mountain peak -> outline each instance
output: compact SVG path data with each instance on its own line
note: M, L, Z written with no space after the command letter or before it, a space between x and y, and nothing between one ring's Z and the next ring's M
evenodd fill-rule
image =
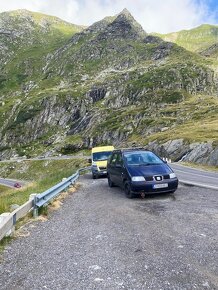
M131 16L132 18L132 16L128 9L126 8L125 8L118 14L120 15Z
M79 38L85 36L83 35L91 33L98 34L97 38L98 40L115 39L123 39L121 38L130 39L142 39L147 35L140 24L136 21L129 11L125 8L120 12L120 13L114 16L105 17L105 18L97 22L96 22L87 28L81 33L74 36L73 35L72 41L73 43L77 43Z
M125 8L119 13L111 24L109 24L109 25L113 32L114 31L120 31L124 32L123 37L125 33L125 37L130 38L141 38L146 36L146 32L143 29L141 25L137 22L129 11Z

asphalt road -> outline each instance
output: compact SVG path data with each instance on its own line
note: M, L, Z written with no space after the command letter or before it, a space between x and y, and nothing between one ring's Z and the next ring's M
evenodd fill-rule
M27 183L26 182L18 180L8 179L0 178L0 184L8 187L16 189L17 188L13 186L15 185L13 184L18 183L22 186L23 186Z
M185 290L218 289L218 218L217 191L196 187L180 186L174 195L157 195L149 196L144 199L139 198L127 199L120 187L109 188L105 178L92 180L90 175L86 175L80 179L81 187L78 191L66 198L62 207L56 211L52 212L48 220L44 222L33 222L25 226L20 233L20 237L12 241L5 250L0 265L0 290L67 289L71 290L90 289L108 290L125 289Z
M169 164L173 169L177 175L180 181L187 184L199 186L207 188L216 189L218 190L218 172L204 171L206 170L197 169L188 167L177 163L172 163L174 164Z
M6 179L0 178L0 184L4 185L8 187L14 188L14 185L17 181L9 179Z
M218 172L205 171L200 169L195 168L191 168L187 166L182 165L178 163L170 163L169 165L171 166L177 175L179 179L179 181L188 185L193 185L202 187L212 189L218 190ZM10 187L14 187L14 183L17 182L21 184L23 187L24 183L25 182L12 180L4 179L0 178L0 184L2 184ZM79 158L84 157L79 155L77 156L64 156L45 158L42 159L45 160L49 160L54 159L59 160L64 159ZM36 159L28 159L31 160L39 160L43 158L34 158ZM10 160L8 160L8 162L13 162Z

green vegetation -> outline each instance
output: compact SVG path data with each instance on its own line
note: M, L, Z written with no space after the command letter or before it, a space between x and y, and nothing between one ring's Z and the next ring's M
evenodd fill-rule
M170 140L183 138L185 140L190 143L210 141L215 142L218 140L218 121L217 117L218 111L218 99L215 97L211 97L193 96L178 104L171 104L158 110L157 114L152 125L152 127L155 123L157 127L158 123L164 128L164 124L169 129L163 132L161 131L152 134L146 137L143 142L146 144L150 141L158 140L158 141L162 142Z
M9 188L5 186L0 184L0 193L1 193Z
M0 253L1 255L1 253L4 249L7 244L8 246L8 243L13 239L10 237L7 237L3 238L0 242ZM2 258L0 255L0 262L1 262L1 258Z
M41 79L41 72L46 60L46 56L59 48L63 45L76 33L81 31L83 27L71 24L59 19L59 18L38 13L20 10L8 12L9 19L4 17L5 13L0 14L2 18L10 28L21 33L21 37L15 43L11 43L6 39L6 44L12 51L16 52L10 59L4 68L4 71L11 77L3 77L0 83L4 93L10 90L20 89L20 86L24 83L32 80L36 81ZM31 23L27 22L31 19ZM29 28L25 24L29 24ZM26 15L26 18L22 17Z
M167 34L156 34L160 37L166 41L174 42L180 46L181 46L188 50L195 52L200 52L206 49L212 45L218 42L218 26L216 25L214 25L204 24L196 28L188 30L184 30Z
M15 11L10 13L0 14L2 20L6 27L20 32L15 42L5 38L4 43L10 54L5 56L5 63L1 65L0 86L0 120L2 141L0 152L8 154L11 150L19 156L36 156L48 152L54 154L72 154L86 147L93 142L104 143L115 141L122 143L138 140L143 144L153 140L163 141L173 139L184 138L188 142L217 140L217 115L218 111L216 74L212 69L217 70L215 61L191 51L205 49L204 44L214 43L218 35L216 26L202 26L190 31L183 31L172 36L177 44L189 43L191 52L179 46L154 38L141 34L140 28L128 15L126 26L132 33L125 35L123 27L126 22L117 23L114 32L106 25L117 18L107 18L95 24L87 30L81 32L83 28L65 22L57 18L27 11ZM0 56L4 56L5 52L0 50Z
M3 187L1 187L2 191L0 195L0 213L10 210L10 204L17 204L21 205L27 201L30 194L35 193L40 193L60 182L62 178L71 176L78 169L83 167L88 166L87 160L83 159L69 159L67 160L48 160L26 161L10 163L0 163L0 176L13 179L24 180L27 182L27 185L22 188L18 189L9 189L3 190Z

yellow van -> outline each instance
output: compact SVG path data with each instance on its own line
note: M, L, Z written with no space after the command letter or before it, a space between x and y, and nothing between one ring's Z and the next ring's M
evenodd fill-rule
M92 175L93 179L97 178L100 176L106 176L107 174L107 160L111 154L114 149L114 146L103 146L99 147L93 147L91 153L91 163L92 163L91 167Z

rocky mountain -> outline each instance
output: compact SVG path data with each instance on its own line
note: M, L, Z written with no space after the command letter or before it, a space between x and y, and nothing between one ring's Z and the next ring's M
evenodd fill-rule
M218 98L217 75L205 56L188 51L174 43L165 41L159 37L147 34L125 8L120 14L106 18L86 28L72 25L55 18L26 11L18 11L0 14L0 25L6 34L10 31L16 35L16 42L4 33L0 40L0 54L6 54L5 61L1 63L0 102L0 155L2 159L17 155L22 156L34 156L42 154L62 154L70 153L99 144L113 144L117 146L128 146L134 143L147 146L174 159L187 158L198 162L218 165L217 151L216 152L218 136L217 126ZM202 144L209 144L203 160L190 155L201 148Z
M189 30L184 30L176 32L165 34L156 34L164 40L173 42L185 48L190 51L197 52L201 52L207 49L218 42L218 25L214 25L204 24L200 26Z

